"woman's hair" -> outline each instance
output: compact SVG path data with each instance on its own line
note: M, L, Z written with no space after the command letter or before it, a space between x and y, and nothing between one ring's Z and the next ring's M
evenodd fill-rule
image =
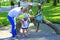
M23 8L23 12L27 12L27 8Z
M21 7L21 11L23 8L24 7Z

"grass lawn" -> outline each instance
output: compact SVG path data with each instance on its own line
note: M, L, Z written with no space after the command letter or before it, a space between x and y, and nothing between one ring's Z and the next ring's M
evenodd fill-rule
M1 2L0 6L10 6L10 2L8 1L4 2Z
M60 3L58 3L58 5L56 7L52 5L54 4L51 2L50 3L46 3L42 5L43 13L42 11L43 15L43 18L55 23L60 23ZM33 7L32 9L34 13L35 14L37 10L36 11L37 7Z
M47 3L43 5L42 5L44 18L52 22L56 22L60 23L60 3L58 3L58 5L56 7L52 6L52 1L51 3Z
M7 2L2 2L1 1L0 6L10 6L10 1L5 1ZM14 2L16 4L17 4L15 0Z
M9 24L7 17L7 12L0 12L0 27L3 26L5 26Z

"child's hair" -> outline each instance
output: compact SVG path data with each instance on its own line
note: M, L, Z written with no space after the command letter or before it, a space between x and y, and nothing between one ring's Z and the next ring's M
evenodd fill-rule
M23 7L20 7L21 11L23 11Z
M28 7L29 9L32 8L32 4L33 5L31 2Z
M38 9L41 9L41 4L39 2L37 6L38 6Z
M23 9L23 7L20 8Z
M40 9L42 12L41 4L39 2L37 6L39 11Z

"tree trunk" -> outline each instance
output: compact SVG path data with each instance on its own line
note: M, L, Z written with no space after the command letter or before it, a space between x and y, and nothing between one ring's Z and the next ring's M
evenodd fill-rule
M27 0L26 0L27 2L29 1Z
M34 2L34 0L31 0L31 2Z
M50 0L47 0L47 2L48 4Z
M57 26L50 22L51 21L45 20L43 18L43 23L47 24L47 25L53 29L55 29L53 30L57 33L55 34L60 34L60 31L57 27Z
M53 5L56 6L57 6L57 0L54 0Z

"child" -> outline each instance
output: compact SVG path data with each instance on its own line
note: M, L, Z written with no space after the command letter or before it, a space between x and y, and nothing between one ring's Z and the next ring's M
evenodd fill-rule
M28 14L24 14L24 18L22 24L23 36L23 38L25 34L27 37L28 28L29 22L28 18Z
M37 24L36 25L37 27L36 32L38 32L39 28L39 23L42 22L42 15L41 10L42 12L41 5L42 4L38 3L38 8L37 12L36 17L35 19Z
M24 18L19 22L21 22L22 34L23 37L27 36L28 28L29 24L28 15L26 12L28 11L26 10L28 9L24 8L23 13Z

